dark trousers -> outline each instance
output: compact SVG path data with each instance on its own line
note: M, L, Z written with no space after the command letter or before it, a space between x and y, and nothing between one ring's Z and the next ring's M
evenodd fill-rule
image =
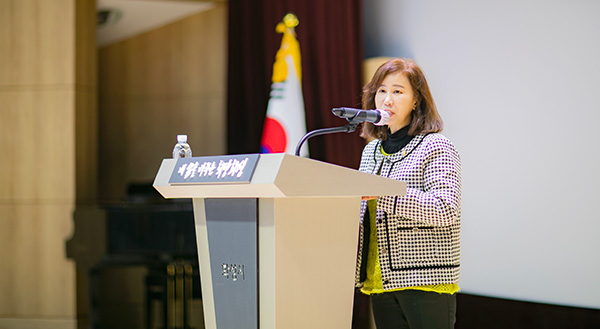
M456 295L444 294L415 290L403 290L405 291L389 292L371 295L372 306L377 329L453 329L456 321Z

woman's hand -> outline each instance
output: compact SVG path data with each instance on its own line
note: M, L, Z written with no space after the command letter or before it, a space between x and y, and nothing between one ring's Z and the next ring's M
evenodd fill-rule
M378 196L363 196L362 195L361 200L365 201L368 200L378 199Z

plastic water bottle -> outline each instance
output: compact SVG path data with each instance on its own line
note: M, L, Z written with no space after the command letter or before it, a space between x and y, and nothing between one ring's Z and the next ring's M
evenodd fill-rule
M187 135L177 135L177 143L174 147L173 152L173 158L177 159L178 158L185 158L190 157L192 156L192 152L190 147L188 143L187 142Z

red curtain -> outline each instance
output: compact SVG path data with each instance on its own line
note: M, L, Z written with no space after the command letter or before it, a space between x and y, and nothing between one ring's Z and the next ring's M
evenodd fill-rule
M258 153L270 90L272 70L275 54L280 45L281 35L274 29L288 11L294 13L301 23L295 28L301 49L303 78L302 83L308 132L317 129L344 125L347 121L336 117L330 112L333 107L360 107L360 95L362 84L361 72L363 55L362 49L361 0L229 0L228 114L228 154ZM355 133L342 133L314 137L309 140L310 157L316 159L357 169L364 141Z

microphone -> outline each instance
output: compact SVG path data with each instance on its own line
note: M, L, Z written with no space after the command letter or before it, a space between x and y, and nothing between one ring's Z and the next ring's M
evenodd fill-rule
M333 114L341 118L345 118L353 123L369 122L374 124L380 126L386 125L389 121L389 113L386 111L378 109L372 110L365 110L343 107L332 109Z

